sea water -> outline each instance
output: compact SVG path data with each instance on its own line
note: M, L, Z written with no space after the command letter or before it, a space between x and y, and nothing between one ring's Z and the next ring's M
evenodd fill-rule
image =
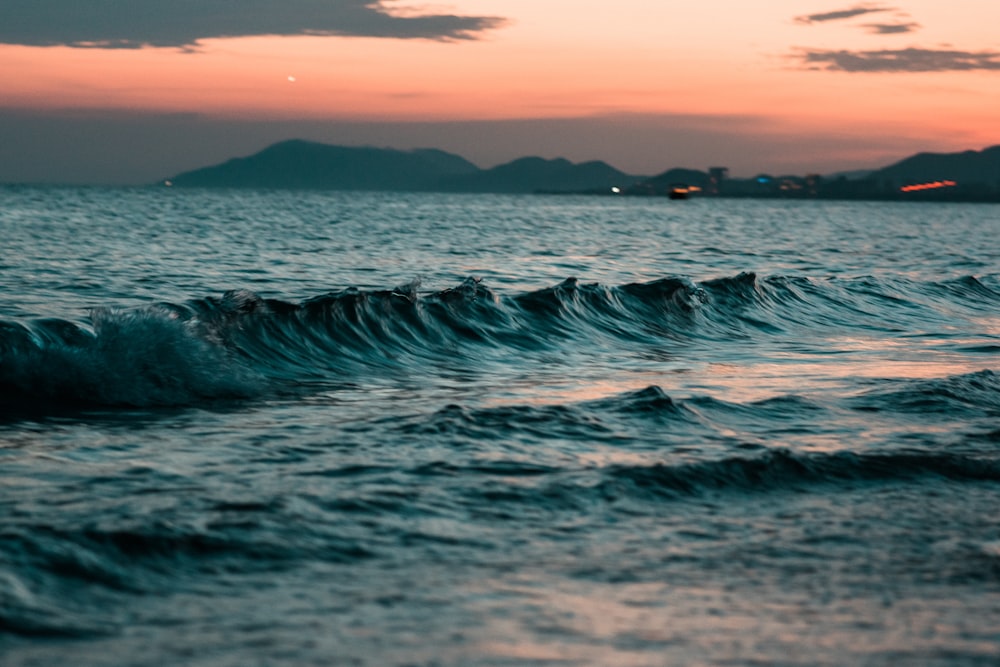
M457 665L995 665L1000 651L1000 205L633 198L10 187L0 190L0 661L4 665Z

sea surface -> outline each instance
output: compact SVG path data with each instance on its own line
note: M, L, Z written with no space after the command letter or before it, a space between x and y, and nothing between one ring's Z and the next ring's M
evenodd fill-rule
M1000 663L1000 205L633 198L9 187L0 189L0 665L12 666L325 666L994 665Z

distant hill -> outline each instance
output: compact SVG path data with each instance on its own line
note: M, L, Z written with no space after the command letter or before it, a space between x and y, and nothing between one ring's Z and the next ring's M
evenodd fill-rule
M576 164L564 159L545 159L538 157L524 157L490 169L447 179L442 182L442 189L448 191L510 193L608 191L613 187L626 187L642 178L628 175L601 161L594 161Z
M211 187L494 193L577 192L609 193L614 187L629 195L665 195L676 185L697 186L709 192L716 188L721 196L803 197L812 196L840 199L893 199L898 198L985 201L1000 201L1000 146L949 154L921 153L869 173L843 173L815 182L796 176L731 179L709 188L709 175L701 170L674 168L650 178L628 175L601 161L574 163L562 158L525 157L485 170L457 155L434 149L403 151L385 148L338 146L300 140L287 140L273 145L253 155L229 160L221 164L186 172L166 179L176 186ZM929 189L907 189L908 184L930 184L936 181L955 181Z
M433 149L406 151L379 148L335 146L300 140L289 140L271 146L251 156L232 159L224 163L179 174L168 179L174 186L362 190L396 190L409 191L434 189L442 179L479 172L479 168L462 157Z
M708 172L684 168L672 168L656 176L636 183L625 192L629 194L650 195L658 195L667 193L675 186L696 186L700 188L705 188L709 180Z
M520 193L539 192L578 192L610 189L613 185L623 187L637 181L640 177L629 176L602 162L572 163L564 159L547 160L539 157L522 158L485 171L459 156L432 149L405 151L381 148L337 146L299 140L289 140L271 146L251 156L229 160L224 163L179 174L168 179L174 186L185 187L289 188L304 189L471 192Z
M1000 146L995 146L979 151L972 150L956 153L920 153L873 172L868 178L899 183L944 180L954 180L961 184L983 184L993 186L1000 184Z
M850 170L831 173L823 175L823 179L830 180L842 179L849 180L859 180L867 178L871 176L874 170L870 169L859 169L857 170Z

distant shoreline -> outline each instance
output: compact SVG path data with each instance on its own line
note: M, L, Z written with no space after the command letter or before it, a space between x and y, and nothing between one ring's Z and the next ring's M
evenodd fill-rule
M75 184L10 182L0 184L1 189L25 189L46 190L69 189L118 190L163 190L221 192L248 192L252 191L267 192L352 193L470 195L542 196L620 198L639 200L670 200L666 194L651 195L605 191L568 191L564 190L521 192L494 192L427 190L351 189L310 187L246 186L204 186L164 187L163 183L110 185L106 184ZM975 197L941 193L930 193L916 196L897 195L863 196L768 194L735 194L693 195L687 201L710 200L816 201L846 201L896 203L929 203L1000 204L1000 194ZM680 201L677 205L683 205L688 202Z
M163 178L160 184L181 187L260 187L296 189L500 193L566 193L635 196L673 196L683 191L683 197L725 197L892 201L1000 201L1000 146L951 154L920 153L883 168L859 174L855 179L843 174L772 175L763 173L750 178L732 178L724 165L700 169L673 168L651 177L627 174L602 161L574 163L562 158L524 157L484 170L462 157L436 149L400 150L384 148L338 146L300 140L290 140L276 143L252 155Z
M919 153L880 169L832 174L776 175L762 173L750 178L732 178L724 165L705 169L671 168L655 176L629 175L600 160L577 163L561 158L523 157L485 170L461 156L436 149L401 150L360 146L340 146L293 139L274 144L254 154L177 174L143 185L123 185L118 187L228 188L245 190L415 192L487 194L567 194L632 197L661 197L677 199L732 198L740 199L911 202L1000 203L1000 145L956 153ZM5 187L113 187L117 186L40 183L8 183Z

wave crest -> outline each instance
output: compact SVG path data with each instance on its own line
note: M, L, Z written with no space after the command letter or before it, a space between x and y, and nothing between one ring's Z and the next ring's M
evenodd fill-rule
M186 405L207 400L253 397L277 387L402 368L432 369L479 363L486 354L505 361L514 352L602 348L611 353L623 349L660 351L665 344L703 342L735 343L791 333L805 341L822 336L832 327L873 331L920 331L936 322L953 331L957 316L973 322L1000 307L1000 293L976 277L927 283L870 278L822 280L743 273L698 284L681 276L611 287L570 278L553 287L503 297L474 277L441 292L420 292L418 282L388 290L345 289L292 303L237 289L215 297L129 310L95 309L87 327L66 320L0 321L0 383L8 403L44 401L135 406Z
M201 328L196 320L185 320L171 310L151 308L128 311L97 309L90 313L91 331L65 321L45 321L29 327L5 327L0 383L9 400L30 404L40 399L56 403L136 406L185 405L207 399L247 398L261 391L261 378L245 366L213 336Z

